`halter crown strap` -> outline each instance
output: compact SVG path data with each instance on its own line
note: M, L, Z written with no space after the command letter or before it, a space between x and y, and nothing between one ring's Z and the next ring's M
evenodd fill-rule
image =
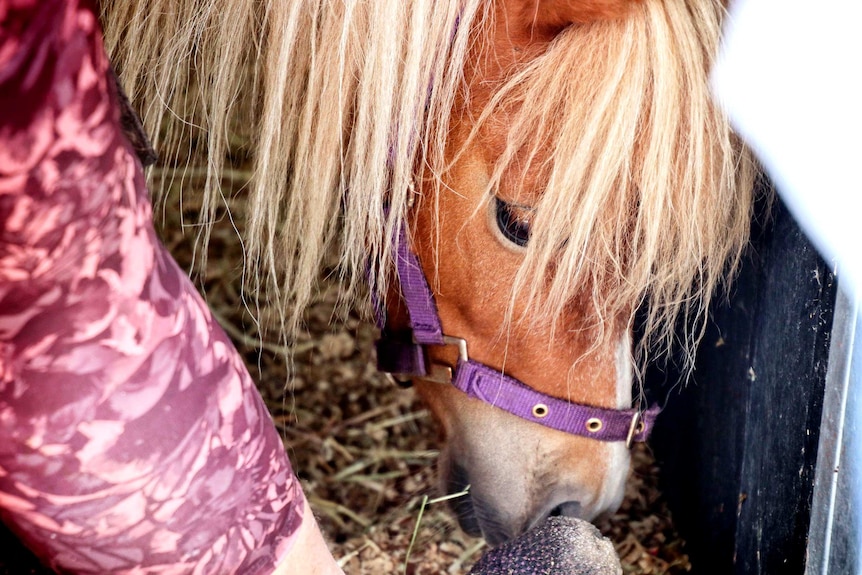
M538 392L520 381L486 365L469 358L465 340L444 335L434 298L417 257L410 249L405 227L399 231L396 264L403 298L408 311L412 330L412 341L395 338L386 332L382 309L378 305L378 323L384 332L377 344L378 370L391 374L401 381L416 377L448 382L469 396L522 418L556 430L604 441L625 441L627 445L647 440L660 409L656 405L645 411L638 409L608 409L571 402ZM454 369L448 370L442 378L430 369L426 357L425 346L458 345L460 357Z
M405 225L399 231L397 250L397 270L400 283L402 296L406 304L413 333L413 339L417 344L434 345L444 345L444 338L435 300L426 279L420 263L414 252L410 249Z

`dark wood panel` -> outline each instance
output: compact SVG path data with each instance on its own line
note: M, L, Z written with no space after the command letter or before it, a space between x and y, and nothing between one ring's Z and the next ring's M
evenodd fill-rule
M693 381L683 390L671 394L652 441L662 468L664 486L678 527L688 541L695 573L785 574L802 573L809 520L835 289L835 278L784 207L777 201L766 224L759 227L730 301L716 306L698 357ZM648 385L655 390L678 375L655 368L650 373Z

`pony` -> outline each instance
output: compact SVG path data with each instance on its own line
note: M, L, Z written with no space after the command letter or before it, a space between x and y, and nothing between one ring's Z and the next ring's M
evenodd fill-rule
M254 176L243 193L249 215L244 234L246 286L251 297L267 298L282 310L277 326L287 343L296 331L327 252L337 252L342 302L385 311L384 333L409 333L411 320L398 263L409 251L427 282L445 339L419 350L424 360L444 370L412 379L437 420L444 443L439 460L440 484L447 493L471 488L454 506L463 529L495 544L511 539L551 514L593 519L618 507L630 461L627 442L562 432L498 409L493 383L513 377L544 397L607 410L639 409L641 367L676 348L689 370L711 298L728 285L746 245L753 201L754 162L710 97L707 74L718 47L725 6L716 0L104 0L101 5L108 51L127 94L139 110L164 164L181 166L202 159L206 167L199 241L205 246L210 224L225 201L219 184L232 134L243 132L253 143ZM483 402L453 387L448 371L468 355L497 373Z

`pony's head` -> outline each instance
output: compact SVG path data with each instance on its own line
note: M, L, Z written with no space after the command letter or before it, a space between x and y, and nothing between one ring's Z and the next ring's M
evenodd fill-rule
M686 325L682 348L689 352L698 339L708 299L735 265L747 237L751 200L751 165L708 95L707 73L718 43L722 5L714 0L500 0L289 2L246 0L171 1L172 10L107 2L108 40L132 98L152 107L151 131L161 124L161 110L181 108L172 98L186 102L177 66L184 57L196 64L198 115L179 130L203 122L213 176L219 169L238 95L252 87L256 176L249 189L248 275L285 304L284 329L289 335L311 295L322 257L333 244L340 250L346 299L362 295L370 281L386 299L389 332L410 326L394 266L402 228L432 290L444 333L465 340L470 357L548 396L600 408L629 409L637 368L655 351L667 350L678 324ZM551 429L466 396L442 377L414 381L442 429L441 484L450 493L470 485L469 495L454 502L463 527L496 543L515 536L551 513L591 519L619 505L629 461L625 441L603 441ZM430 364L455 368L459 350L444 345L426 350ZM211 206L220 196L215 176L206 187ZM635 327L643 339L631 344ZM169 129L163 142L175 141Z
M470 358L520 380L541 393L575 403L614 409L631 408L634 370L632 340L634 314L643 300L652 305L645 336L661 343L679 313L700 312L728 260L734 260L747 232L749 195L736 184L747 177L724 120L709 102L705 77L718 35L717 7L706 13L691 12L682 3L546 2L498 1L474 20L475 40L467 56L464 79L450 117L443 163L420 171L416 205L410 213L413 246L430 281L445 334L466 340ZM469 486L469 494L452 503L464 528L495 543L512 538L553 513L592 519L619 506L630 461L625 441L601 441L548 428L495 407L493 394L484 401L468 398L443 377L443 382L418 379L417 388L440 422L445 441L439 465L442 487L452 493ZM428 348L429 361L456 368L454 349Z

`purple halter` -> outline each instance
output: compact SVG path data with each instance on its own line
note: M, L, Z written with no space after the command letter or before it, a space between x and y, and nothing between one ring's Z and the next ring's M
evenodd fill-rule
M636 408L621 410L601 408L567 401L538 392L518 380L488 366L470 359L465 339L444 335L434 299L418 259L409 246L403 226L399 234L397 250L397 270L403 299L408 310L413 338L409 342L386 333L383 307L378 306L378 320L383 334L377 344L378 369L393 376L400 382L406 382L414 377L453 385L469 396L506 411L521 418L564 432L604 441L625 441L628 448L634 442L642 442L647 439L660 409L656 405L645 411ZM458 347L459 359L454 369L434 364L429 365L425 351L426 346L444 346L453 345Z

